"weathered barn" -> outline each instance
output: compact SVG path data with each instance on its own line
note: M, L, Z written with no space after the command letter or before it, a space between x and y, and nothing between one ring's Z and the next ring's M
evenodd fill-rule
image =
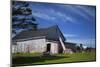
M68 53L72 53L77 52L77 48L76 43L66 42L65 41L66 52Z
M22 31L21 33L15 36L12 40L12 51L13 53L20 52L25 52L23 53L27 52L31 52L29 53L36 52L49 52L53 54L65 52L63 51L66 51L65 44L64 43L65 39L62 33L58 27L59 26L51 26L53 27L39 29L35 30Z

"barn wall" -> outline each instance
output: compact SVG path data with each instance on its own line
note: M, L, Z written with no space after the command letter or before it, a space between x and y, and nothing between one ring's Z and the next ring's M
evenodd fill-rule
M40 39L38 39L25 41L17 42L17 46L13 44L12 47L12 53L20 52L24 53L28 52L32 53L33 52L41 52L39 53L47 51L47 45L48 43L51 44L50 51L50 53L55 54L59 53L59 44L60 46L59 42L55 41L48 41L44 38Z
M59 46L58 42L52 42L54 41L51 42L47 42L48 45L48 43L51 44L50 53L55 54L57 54L59 52L58 47L59 49L58 44Z
M17 51L17 45L12 45L12 53L16 53Z
M17 42L17 52L31 52L29 53L36 52L42 52L46 51L46 43L45 39L34 39L36 40L31 40L19 42Z

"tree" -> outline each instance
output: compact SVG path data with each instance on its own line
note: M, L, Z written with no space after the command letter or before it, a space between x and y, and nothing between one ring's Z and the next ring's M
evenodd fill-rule
M78 46L77 47L78 52L82 52L83 50L83 44L81 44Z
M80 44L81 51L83 51L83 44Z
M81 49L80 46L77 46L77 50L79 53Z
M12 33L17 34L19 30L28 30L32 29L36 30L37 28L37 23L34 21L36 21L34 17L32 15L32 10L33 9L29 8L29 3L25 2L17 1L12 1Z

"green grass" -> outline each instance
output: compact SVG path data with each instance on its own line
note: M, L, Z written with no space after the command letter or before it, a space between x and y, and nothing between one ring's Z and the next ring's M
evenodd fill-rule
M76 62L92 61L95 61L96 60L96 56L95 52L84 52L86 53L81 53L67 54L57 54L49 56L41 56L43 57L39 56L42 54L40 53L35 53L29 54L27 53L23 54L25 53L21 54L13 54L13 60L12 58L13 64L13 65L17 66L15 65L31 65L44 64L48 64L59 63L63 63Z

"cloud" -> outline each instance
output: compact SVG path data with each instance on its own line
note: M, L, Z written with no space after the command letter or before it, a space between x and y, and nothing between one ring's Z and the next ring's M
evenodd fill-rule
M66 33L62 34L67 38L71 38L70 37L72 38L73 37L79 37L77 35L73 34L64 34Z
M51 16L50 16L47 14L39 12L33 12L33 15L36 17L41 18L47 20L55 20L55 17Z
M70 23L79 24L74 21L76 21L73 17L67 16L65 18L66 20L72 22Z
M76 8L81 9L79 10L83 11L88 15L94 17L95 16L95 12L94 14L95 10L91 10L88 6L88 8L84 6L76 6Z
M91 19L90 18L88 15L88 14L92 15L91 11L90 11L84 7L83 9L83 6L78 6L68 5L64 5L64 7L69 9L69 10L74 12L76 14L87 20Z
M87 9L91 7L88 7L86 5L86 7L78 5L55 5L51 4L53 5L48 7L49 4L45 5L46 4L35 4L30 6L33 8L33 15L42 19L46 20L50 20L55 22L59 22L59 19L62 23L63 22L69 23L80 24L80 22L75 22L80 20L77 18L80 17L78 18L83 18L81 19L86 20L90 21L90 19L91 21L90 16L95 16L94 10L95 12L94 8L91 12L91 9ZM74 16L74 14L77 15L78 17L77 17Z
M69 22L71 23L75 23L76 24L75 20L76 19L71 16L67 15L64 13L60 11L56 11L55 14L59 17L65 22L69 21L68 22L69 24Z
M74 17L67 15L63 12L58 10L56 10L52 8L47 8L49 9L39 10L40 9L33 11L33 15L36 17L41 18L45 20L52 20L50 21L58 22L59 20L63 22L70 23L75 23L76 25L75 18Z

